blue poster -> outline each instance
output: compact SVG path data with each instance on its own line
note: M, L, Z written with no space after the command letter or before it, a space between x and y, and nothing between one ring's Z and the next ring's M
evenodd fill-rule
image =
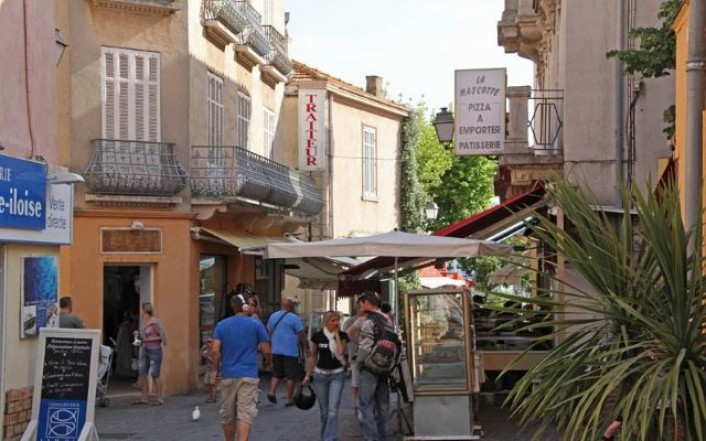
M41 163L0 154L0 227L25 229L44 230L46 225L46 166Z
M21 337L37 336L42 327L58 327L58 319L57 296L58 290L58 275L57 258L53 256L43 256L39 257L24 257L23 276L23 283L22 322Z
M40 405L36 441L54 441L58 440L67 441L73 441L77 440L85 423L87 401L83 400L60 400L42 399Z

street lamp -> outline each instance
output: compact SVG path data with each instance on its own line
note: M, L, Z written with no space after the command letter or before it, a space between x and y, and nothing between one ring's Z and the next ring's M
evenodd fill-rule
M435 220L437 217L439 209L438 205L433 201L429 201L425 206L425 210L426 218L429 220Z
M435 117L434 124L439 141L443 144L448 147L453 139L454 125L454 120L453 115L446 107L442 107Z

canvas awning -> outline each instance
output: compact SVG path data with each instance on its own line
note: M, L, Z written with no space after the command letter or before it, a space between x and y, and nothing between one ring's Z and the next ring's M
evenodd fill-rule
M310 257L312 258L301 258L285 259L285 273L298 278L300 281L298 287L302 289L336 289L338 274L362 262L361 260L349 258ZM192 228L192 234L195 239L211 238L236 247L241 254L256 255L263 255L267 246L274 243L300 243L301 241L292 237L277 237L263 236L240 232L235 232L203 227Z
M265 248L269 243L287 242L291 239L287 237L273 237L256 235L244 232L235 232L217 229L201 227L197 227L191 230L195 239L201 239L203 234L207 237L212 237L220 240L230 245L237 247L240 251L245 253L247 249L258 248Z

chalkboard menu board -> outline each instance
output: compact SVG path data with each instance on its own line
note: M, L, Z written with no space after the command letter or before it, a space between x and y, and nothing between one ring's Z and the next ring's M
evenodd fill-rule
M88 396L92 350L92 339L88 338L47 337L44 356L44 362L41 389L41 398L57 400L87 400Z
M40 398L33 403L32 419L36 426L30 425L36 441L79 441L84 428L96 432L93 423L96 383L95 379L98 360L98 330L77 329L59 329L41 328L40 333L40 348L37 377L35 385L35 396Z

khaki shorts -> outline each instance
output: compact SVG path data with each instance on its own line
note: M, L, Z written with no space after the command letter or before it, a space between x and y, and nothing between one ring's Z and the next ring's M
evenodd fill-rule
M221 394L222 398L219 413L222 424L233 424L237 419L253 425L258 414L257 401L259 390L259 379L255 378L228 378L221 380L220 385Z

